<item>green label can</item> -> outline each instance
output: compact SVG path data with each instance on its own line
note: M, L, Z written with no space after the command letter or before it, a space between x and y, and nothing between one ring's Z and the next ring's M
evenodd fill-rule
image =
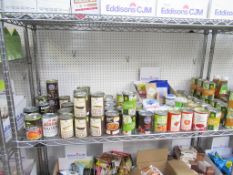
M219 130L220 121L221 117L221 111L213 109L210 109L209 112L209 116L207 124L208 124L207 126L208 130Z
M134 116L127 115L123 115L122 129L122 133L125 135L130 135L134 133L135 133L136 125L136 117Z
M133 92L124 92L123 95L124 102L123 103L123 114L128 115L134 116L136 113L136 94Z
M160 112L156 112L154 115L154 132L166 132L167 130L167 113L165 112L158 111Z

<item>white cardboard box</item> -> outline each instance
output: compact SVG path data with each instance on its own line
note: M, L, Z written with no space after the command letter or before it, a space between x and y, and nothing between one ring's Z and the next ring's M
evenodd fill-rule
M199 18L204 19L202 18L207 18L209 2L209 0L166 0L158 0L157 3L157 16L160 17L165 17L184 18Z
M44 13L69 13L71 12L70 1L71 0L37 0L37 12Z
M100 14L100 0L71 0L71 3L72 13L77 14L77 13L82 14Z
M211 7L209 13L209 18L212 19L231 19L232 21L233 17L233 1L231 0L212 0L211 5Z
M4 3L4 10L10 12L36 12L36 0L5 0Z
M156 0L115 0L101 0L101 14L104 15L117 15L136 16L155 16L156 12Z

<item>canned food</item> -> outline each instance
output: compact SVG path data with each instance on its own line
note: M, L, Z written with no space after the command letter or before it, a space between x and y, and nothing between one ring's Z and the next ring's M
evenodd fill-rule
M58 80L48 80L47 79L46 84L48 99L59 99L58 84Z
M106 103L111 102L115 101L114 100L112 95L106 95L104 98L104 102Z
M63 103L70 102L70 96L60 96L59 99L60 109L61 107L61 106Z
M233 109L228 109L228 111L225 123L225 127L228 129L233 129Z
M181 112L179 111L169 111L168 113L168 117L167 130L173 132L181 131L180 130L181 116Z
M202 89L203 81L200 77L197 81L196 95L197 97L201 97L202 93Z
M130 135L135 133L136 125L136 117L134 116L127 115L123 115L122 118L122 133L125 135Z
M229 108L233 109L233 91L230 91L229 94L228 108Z
M209 114L207 110L202 108L195 108L194 110L193 125L193 130L197 131L201 131L206 130L207 126L207 122L208 120Z
M183 109L181 113L181 130L184 131L190 131L192 128L193 112L191 109Z
M87 117L79 118L81 117L77 118L76 116L75 121L75 136L79 138L83 138L88 136L88 129L89 117Z
M46 113L48 114L44 114L42 119L43 133L44 137L53 137L57 135L58 133L58 116L53 113Z
M139 111L138 125L137 129L138 133L145 134L150 134L152 129L152 117L153 113L149 111L146 111L143 110Z
M74 113L75 117L86 117L87 115L87 96L86 92L80 91L82 92L78 92L74 94Z
M39 112L40 114L44 114L49 113L50 109L49 103L47 102L43 102L45 103L40 103L39 106Z
M30 107L25 107L23 111L24 111L25 114L38 113L39 112L39 108L37 107L32 106Z
M73 115L69 113L64 113L59 116L60 122L60 132L61 138L65 139L70 138L74 136L73 118Z
M46 96L39 96L35 98L36 104L38 107L39 105L39 104L43 103L48 102L48 97Z
M50 109L51 114L52 113L56 113L60 106L59 105L59 99L49 99L48 101Z
M98 93L94 93L91 97L91 113L92 117L94 117L103 116L104 114L104 93L102 92L96 92Z
M58 110L58 114L68 113L72 113L73 111L73 109L69 108L62 108Z
M103 119L104 117L102 116L100 117L91 117L90 120L90 130L91 136L102 136L104 128L103 129L104 123L104 119Z
M67 102L62 104L61 103L61 108L68 108L72 109L73 112L74 104L73 102Z
M42 136L42 128L41 115L37 113L33 113L25 115L25 120L24 118L25 124L26 134L26 138L29 140L37 140L41 138Z
M217 110L212 108L213 109L209 109L209 116L207 124L208 126L207 125L208 130L219 130L220 121L221 117L221 111Z
M114 110L110 111L107 111L105 115L106 116L105 119L105 126L106 134L112 135L116 135L120 133L120 117L118 112Z
M216 86L214 82L211 82L207 80L205 80L204 82L203 80L202 91L202 99L206 101L205 102L209 103L209 101L214 100L215 88Z
M121 93L117 93L116 99L117 101L117 107L122 106L124 101L123 94Z
M157 132L166 132L167 130L167 112L159 111L157 112L155 112L154 117L154 131Z
M77 91L79 91L86 92L87 96L86 100L87 108L88 116L90 113L91 100L90 95L90 87L88 86L84 86L80 87L77 87Z
M134 92L123 92L123 100L124 98L123 107L123 114L128 115L132 115L130 116L136 115L136 93Z

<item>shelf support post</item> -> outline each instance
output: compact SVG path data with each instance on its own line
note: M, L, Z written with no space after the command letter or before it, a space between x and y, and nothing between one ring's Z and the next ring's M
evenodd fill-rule
M16 117L15 113L14 98L11 84L9 68L9 65L6 51L4 37L4 30L3 32L4 26L3 21L1 21L0 24L0 47L2 64L4 81L5 81L5 88L8 110L9 115L10 119L10 123L12 131L12 138L15 142L16 141L18 140L17 129ZM16 147L15 156L17 172L18 175L20 175L24 174L23 171L22 161L21 157L21 153L19 148L17 148L18 144L16 142L16 145L13 145Z
M208 41L209 29L205 29L207 30L204 30L204 37L202 51L202 62L200 74L200 78L204 78L204 72L206 57L207 47Z
M28 66L28 72L29 84L30 88L31 100L32 105L35 105L35 95L34 80L33 72L32 59L30 51L30 46L28 34L28 30L27 26L25 26L24 31L25 48L26 54L26 58Z
M207 73L207 78L209 81L210 77L212 68L213 62L214 53L216 40L217 34L217 30L212 30L212 37L211 42L209 55L209 59Z

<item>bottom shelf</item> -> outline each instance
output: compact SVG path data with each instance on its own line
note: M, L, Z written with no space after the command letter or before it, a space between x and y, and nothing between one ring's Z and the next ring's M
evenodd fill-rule
M21 137L21 139L16 141L17 144L16 144L18 148L29 148L34 147L39 145L52 146L76 145L92 144L101 143L122 142L143 141L167 140L178 139L194 138L201 137L213 137L228 136L233 135L233 129L220 129L222 130L214 131L209 130L207 131L199 131L177 132L172 132L160 133L146 134L124 135L118 135L114 136L104 135L100 137L95 137L77 138L61 139L60 137L44 138L39 140L35 140L31 141L26 139L25 137Z

